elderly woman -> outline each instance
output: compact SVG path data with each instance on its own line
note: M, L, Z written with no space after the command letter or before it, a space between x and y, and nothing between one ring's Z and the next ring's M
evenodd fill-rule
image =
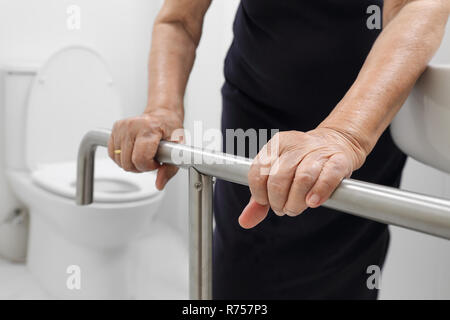
M215 189L215 218L213 288L213 298L254 299L325 299L330 298L375 299L378 293L367 286L367 267L374 265L382 267L388 249L389 233L385 225L320 207L330 196L342 179L351 175L358 179L390 186L398 186L406 157L394 145L387 128L441 42L450 10L450 0L379 0L242 0L236 15L234 26L234 39L225 61L225 83L222 89L223 100L222 129L280 129L278 133L265 145L256 157L248 176L250 189L223 181L218 181ZM140 172L158 169L156 185L161 190L177 170L174 166L159 164L153 159L160 139L170 139L172 132L183 125L183 100L186 86L201 36L203 18L212 0L166 0L155 22L150 56L148 105L142 115L116 122L109 144L109 154L124 170ZM376 27L377 11L382 12L383 29Z

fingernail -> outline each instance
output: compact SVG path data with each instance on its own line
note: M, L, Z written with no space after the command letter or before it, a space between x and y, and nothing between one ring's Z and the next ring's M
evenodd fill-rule
M298 214L293 212L292 211L286 210L285 210L284 209L284 213L289 216L295 216Z
M282 217L280 216L284 216L286 214L284 212L278 211L273 210L276 215Z
M308 201L310 205L314 206L318 204L320 202L320 198L317 194L313 194L309 199L309 201Z

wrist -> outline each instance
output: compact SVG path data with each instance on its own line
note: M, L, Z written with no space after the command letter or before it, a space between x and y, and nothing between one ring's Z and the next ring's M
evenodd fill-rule
M143 114L163 114L167 115L168 114L177 116L182 123L184 120L184 107L182 99L174 100L155 100L157 99L148 102Z
M350 124L334 123L325 121L316 128L330 130L335 133L346 142L350 146L357 156L357 158L363 162L373 148L375 144L365 133L359 130Z

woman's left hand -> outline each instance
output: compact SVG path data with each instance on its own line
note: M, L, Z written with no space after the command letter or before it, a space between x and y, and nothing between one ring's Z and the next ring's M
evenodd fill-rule
M248 175L249 184L252 197L239 218L240 225L244 228L252 228L261 222L267 215L270 206L277 215L296 216L303 212L307 207L316 208L326 201L344 178L347 178L364 163L367 154L354 138L342 132L330 128L320 127L308 132L290 131L278 133L263 147L254 160Z

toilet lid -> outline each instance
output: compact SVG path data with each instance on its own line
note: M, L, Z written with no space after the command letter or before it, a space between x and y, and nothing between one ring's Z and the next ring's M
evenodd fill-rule
M156 172L138 173L133 173L127 172L118 167L113 161L108 158L96 159L95 163L94 180L94 202L100 202L107 203L128 202L148 199L156 196L161 192L155 188ZM71 161L44 165L33 171L31 176L34 183L46 190L60 196L71 199L75 199L76 189L76 162Z
M26 116L25 137L25 154L27 167L32 170L43 164L48 164L76 160L78 148L84 134L90 130L101 128L111 129L114 122L122 118L122 108L117 91L105 61L100 55L89 48L76 46L65 48L52 55L39 71L30 91Z

